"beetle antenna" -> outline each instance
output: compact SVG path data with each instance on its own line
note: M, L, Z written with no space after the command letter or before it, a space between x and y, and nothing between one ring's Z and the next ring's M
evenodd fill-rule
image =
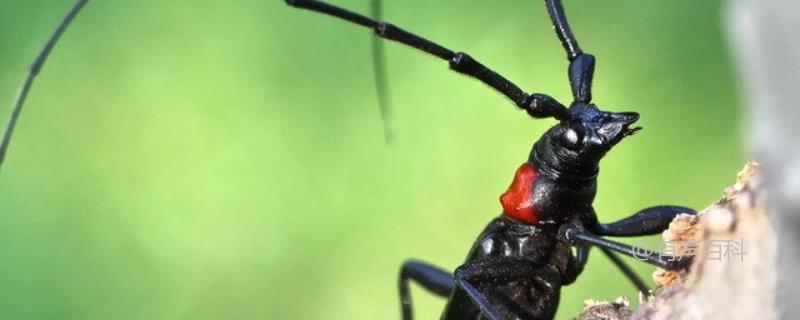
M572 61L582 54L584 53L580 48L572 32L567 20L561 0L545 0L546 6L557 35L563 46L567 54L569 61Z
M522 109L535 118L555 117L559 119L567 117L566 108L552 98L541 94L527 94L515 84L504 77L463 52L455 52L435 42L426 39L389 23L379 21L328 3L314 0L285 0L287 4L291 6L329 15L365 27L373 29L378 37L398 42L433 55L448 62L450 69L478 80L489 86L513 101L516 106Z
M561 0L545 0L545 4L556 33L566 52L570 65L568 70L568 74L574 99L578 102L589 103L592 99L592 95L591 91L595 65L595 60L594 56L583 52L570 28Z
M50 37L30 67L27 75L12 105L12 112L8 121L0 148L0 167L5 159L6 152L12 135L23 106L34 79L40 71L50 53L60 37L72 21L89 0L78 0L62 20Z
M392 111L390 103L388 87L388 82L386 74L384 42L377 35L373 35L372 40L373 65L377 99L380 111L384 132L384 137L387 144L391 144L394 138L394 127ZM382 21L382 0L371 0L371 14L372 18L378 21Z

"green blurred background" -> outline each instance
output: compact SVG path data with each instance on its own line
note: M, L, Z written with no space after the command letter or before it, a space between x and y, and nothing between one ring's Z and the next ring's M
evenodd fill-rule
M92 1L62 39L34 87L0 177L0 319L400 319L396 289L398 266L412 256L452 269L459 265L478 233L500 210L498 200L534 141L553 121L534 121L486 86L448 71L446 63L396 44L387 45L388 69L398 134L393 146L384 144L372 77L370 31L317 14L288 8L282 1ZM582 47L598 57L594 100L605 109L641 112L642 133L620 144L603 162L596 208L602 221L618 219L648 205L671 203L701 208L716 200L743 164L736 83L722 30L722 1L567 0L566 7ZM541 1L522 0L470 1L385 1L386 19L457 50L466 51L530 91L546 92L566 103L569 99L564 53L553 35ZM31 60L72 2L64 0L3 0L0 5L0 102L8 107ZM596 251L578 282L564 289L558 319L577 315L584 299L636 298L635 288ZM419 319L437 318L445 302L414 287L414 301ZM331 1L367 13L368 1ZM653 268L636 262L637 270L649 280Z

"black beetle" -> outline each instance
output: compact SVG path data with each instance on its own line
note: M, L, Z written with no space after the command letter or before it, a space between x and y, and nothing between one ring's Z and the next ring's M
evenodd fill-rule
M311 0L285 0L291 6L324 13L374 30L377 36L405 44L448 61L451 69L479 80L503 94L534 118L554 118L559 121L534 144L527 161L518 170L508 191L500 197L504 213L491 221L478 238L470 251L464 264L451 273L429 264L417 261L406 262L401 269L399 282L403 319L413 319L408 283L412 279L432 292L449 298L441 319L551 319L556 313L561 286L572 283L584 268L590 246L598 246L627 275L642 292L648 293L647 287L614 252L637 257L652 264L669 269L683 268L691 261L649 252L642 254L637 248L602 238L602 236L639 236L656 234L665 230L672 219L680 213L695 214L693 209L677 206L657 206L644 209L628 218L609 224L599 223L592 205L595 195L599 162L605 154L625 137L634 134L641 128L631 126L640 118L636 112L610 112L599 109L592 101L592 86L595 58L581 50L570 29L560 0L545 0L548 13L569 60L568 75L574 100L568 108L546 94L528 94L505 78L464 53L454 51L388 23L378 21L327 3Z

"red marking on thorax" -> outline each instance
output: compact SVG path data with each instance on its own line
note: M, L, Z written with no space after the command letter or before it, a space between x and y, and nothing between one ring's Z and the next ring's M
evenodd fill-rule
M533 193L533 187L538 175L536 168L527 162L520 166L517 170L513 181L506 192L500 196L500 201L506 216L514 220L522 221L529 224L536 224L538 221L538 214L533 207L532 199Z

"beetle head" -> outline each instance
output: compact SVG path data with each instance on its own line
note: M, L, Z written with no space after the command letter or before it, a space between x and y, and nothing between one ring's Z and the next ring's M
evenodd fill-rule
M555 126L554 136L560 146L580 154L595 154L601 156L625 137L636 133L641 127L629 127L639 119L638 113L632 112L608 112L599 110L594 104L575 103L569 108L570 117Z
M559 118L560 122L547 131L536 143L531 153L531 160L562 172L579 175L595 175L600 160L607 152L624 138L637 132L641 127L630 127L638 120L639 116L636 112L609 112L600 110L593 104L576 102Z

